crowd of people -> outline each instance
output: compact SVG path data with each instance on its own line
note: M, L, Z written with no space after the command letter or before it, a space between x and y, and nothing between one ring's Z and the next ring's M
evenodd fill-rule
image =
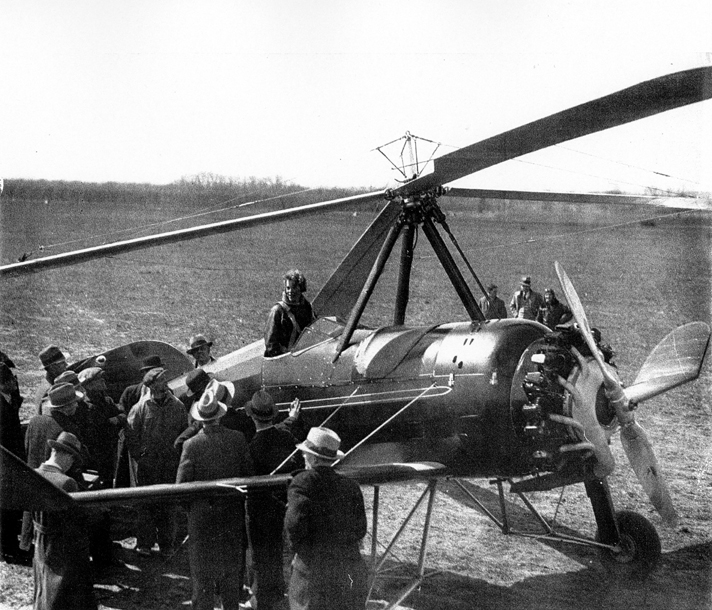
M137 511L135 552L140 556L170 560L187 539L193 589L192 608L212 609L218 594L225 610L249 607L264 609L297 608L365 608L367 572L359 548L366 531L366 515L359 485L335 472L331 465L342 456L339 436L323 426L306 431L301 424L299 399L295 400L283 422L270 393L260 389L245 405L234 405L235 388L230 382L217 380L203 368L216 360L210 351L214 343L199 333L190 338L187 353L194 358L195 368L186 377L187 394L177 398L168 386L168 372L159 355L143 358L140 382L125 388L117 404L108 394L102 365L89 366L77 372L68 367L65 355L58 346L49 346L38 354L46 377L35 398L36 411L23 434L19 414L22 401L12 360L0 351L1 444L54 484L65 491L201 481L295 472L288 490L265 489L248 493L246 499L230 495L192 501L187 516L187 538L177 541L178 507L170 503L141 504ZM92 590L92 573L114 563L108 509L64 513L1 511L0 550L5 561L34 565L35 605L37 609L96 608ZM315 317L306 296L306 277L296 269L284 275L281 300L270 310L265 330L265 358L290 352L301 332ZM548 287L543 296L532 289L531 277L524 277L509 306L512 317L536 320L553 329L571 319L571 312ZM493 283L479 304L487 319L507 318L508 312ZM284 576L285 556L291 556L291 576L287 588Z
M543 295L532 288L532 281L530 276L524 276L521 280L519 289L515 291L509 305L509 312L513 318L532 320L542 323L551 330L555 330L558 325L565 324L573 318L573 314L567 305L558 300L555 291L551 288L546 288ZM486 288L486 295L479 300L479 307L487 320L507 318L508 314L504 301L498 297L498 286L492 282Z
M150 355L142 360L141 382L126 387L117 403L108 395L103 366L88 366L77 373L68 367L66 356L58 346L48 346L38 354L46 377L35 398L36 411L23 431L19 416L22 400L12 360L1 352L0 375L2 406L2 445L59 488L67 492L123 486L179 483L295 472L294 489L260 489L243 496L223 495L192 501L187 511L187 537L178 541L181 508L172 503L158 502L137 506L134 553L149 560L170 560L181 546L187 543L192 585L192 608L213 609L218 595L224 608L365 608L366 594L366 567L358 551L367 527L360 486L336 473L330 466L340 456L338 435L327 428L302 429L299 399L294 400L284 420L270 394L261 389L239 410L233 403L235 388L230 382L217 380L202 367L216 361L211 352L213 342L199 334L190 338L187 353L194 358L196 368L186 376L187 393L179 398L168 387L168 372L159 355ZM2 560L34 566L35 609L96 609L92 580L97 572L115 563L108 509L75 510L67 511L2 511L0 523ZM283 296L270 313L265 333L268 357L289 352L301 332L314 318L306 296L306 278L296 269L283 276ZM288 588L285 580L285 560L292 565Z

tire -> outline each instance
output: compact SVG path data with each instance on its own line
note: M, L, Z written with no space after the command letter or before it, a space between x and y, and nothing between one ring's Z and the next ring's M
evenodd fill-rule
M607 549L600 549L600 559L605 569L614 577L627 580L642 580L648 577L655 569L661 557L661 546L660 539L654 526L644 517L637 513L629 511L620 511L615 514L621 539L620 543L621 551L617 552Z

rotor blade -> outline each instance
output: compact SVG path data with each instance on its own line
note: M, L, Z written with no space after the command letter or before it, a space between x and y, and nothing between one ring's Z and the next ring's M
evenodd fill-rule
M240 218L128 240L103 245L23 262L0 266L0 277L8 275L16 275L33 271L64 266L126 252L198 238L211 235L229 232L245 227L265 224L288 218L317 213L329 208L334 208L356 203L365 203L384 199L383 191L364 194L323 202L317 203Z
M320 317L333 316L346 320L358 298L390 229L402 209L396 201L391 201L380 213L353 246L326 283L312 301L313 311Z
M566 141L627 123L662 112L704 100L712 97L712 67L701 67L656 78L563 111L457 150L434 160L434 172L408 182L393 191L395 195L406 196L443 185L478 171L517 157Z
M632 402L642 402L698 377L710 341L710 327L702 322L694 322L679 327L669 334L655 347L642 366L634 383L625 388L625 393Z
M621 440L624 450L633 469L640 483L653 505L668 525L673 525L677 523L678 517L670 496L669 490L663 477L650 442L644 429L634 420L621 428Z
M629 195L586 193L543 192L460 188L449 188L443 195L447 197L518 201L546 201L566 203L607 205L642 205L691 210L712 210L712 200L699 197L675 197L640 195Z

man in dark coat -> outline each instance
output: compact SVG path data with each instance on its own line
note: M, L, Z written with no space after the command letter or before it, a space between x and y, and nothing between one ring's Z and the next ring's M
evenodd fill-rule
M64 511L42 511L33 513L35 537L34 572L34 610L96 610L97 606L93 590L88 538L83 511L77 508ZM47 441L52 454L36 471L63 491L70 493L80 490L76 481L66 474L71 467L81 462L81 444L74 434L62 432L57 439Z
M285 520L285 528L295 554L289 588L289 601L291 610L364 610L367 596L367 567L360 553L360 542L366 533L367 523L362 493L358 484L334 471L331 464L344 455L339 449L340 439L332 430L320 427L310 430L304 443L298 445L306 462L306 469L295 476L288 489L288 505Z
M19 413L24 398L20 395L17 379L8 363L12 364L12 360L8 358L0 363L0 445L14 454L22 460L26 462L26 455ZM9 563L20 563L29 565L31 559L27 552L19 549L19 536L21 531L22 511L4 509L0 499L0 558Z
M285 490L250 491L247 498L247 512L248 532L252 556L253 580L251 588L259 610L273 610L282 608L285 590L283 567L283 533L287 494ZM303 460L295 448L297 440L284 424L273 425L279 410L267 391L262 390L255 393L252 398L245 406L245 410L255 423L256 433L249 445L250 452L255 468L255 475L281 474L304 468ZM298 417L299 403L297 399L293 417Z
M265 357L272 357L289 352L293 347L302 331L313 322L314 318L311 304L303 295L307 288L306 277L297 269L288 271L283 277L283 291L281 300L271 308L265 328Z
M572 319L573 315L569 307L559 301L553 289L547 288L544 292L544 298L545 302L544 306L540 308L537 317L537 321L542 323L547 326L550 330L555 330L556 326L567 322Z
M89 409L88 416L87 441L99 478L98 487L103 488L112 487L115 468L116 456L119 433L127 418L108 394L107 387L104 377L104 369L100 367L89 367L79 372L78 379L87 394Z
M191 504L188 520L189 544L189 556L193 585L192 604L193 610L212 610L214 606L214 592L218 590L225 610L238 610L242 585L242 553L244 522L244 506L242 498L231 497L195 500ZM227 411L227 406L218 400L212 388L205 391L200 400L192 407L191 416L204 424L201 430L184 443L175 482L181 483L251 476L254 472L246 440L240 432L228 429L220 425L220 420Z
M49 414L34 415L30 420L25 435L25 444L28 465L32 468L37 468L50 456L50 448L47 442L58 438L62 432L69 432L81 441L82 431L74 418L79 400L83 395L75 390L74 386L70 382L53 385L48 394L49 398ZM23 518L21 548L26 550L30 548L32 540L32 522L29 512L25 512ZM84 482L82 472L78 461L65 473L75 480L79 488L84 488ZM83 462L88 462L89 456L86 447L82 446Z
M65 356L57 346L51 345L43 349L39 354L39 358L45 370L45 379L35 392L35 403L37 407L37 414L43 414L43 407L47 404L45 399L50 388L55 383L55 379L68 368Z

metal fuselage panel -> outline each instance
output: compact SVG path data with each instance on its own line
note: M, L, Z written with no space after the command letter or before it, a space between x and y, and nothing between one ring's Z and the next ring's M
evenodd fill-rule
M511 385L522 355L530 345L548 332L541 324L520 320L499 320L480 323L453 323L429 327L387 327L369 331L359 330L343 353L334 361L339 336L332 336L280 357L263 360L262 383L284 410L296 396L301 399L303 420L307 426L320 425L329 417L327 424L341 436L344 449L348 450L401 410L399 414L359 450L363 462L429 460L444 463L454 471L466 474L487 476L500 473L518 473L523 467L522 448L511 422L510 409Z

